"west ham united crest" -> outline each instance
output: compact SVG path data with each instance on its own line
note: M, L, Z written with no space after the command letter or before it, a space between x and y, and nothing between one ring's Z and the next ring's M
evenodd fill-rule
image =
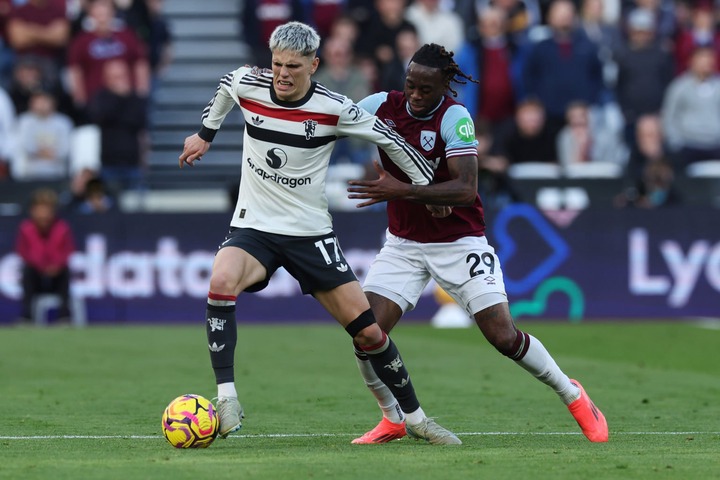
M426 151L430 151L435 147L436 132L432 131L422 130L420 134L420 144L422 148Z

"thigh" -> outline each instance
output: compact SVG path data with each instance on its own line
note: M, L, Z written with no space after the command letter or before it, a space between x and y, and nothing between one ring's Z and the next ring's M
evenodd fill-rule
M344 327L357 318L362 313L370 308L368 301L360 286L359 282L353 281L336 287L330 290L313 292L313 295L326 310Z
M461 306L471 315L495 304L507 301L501 265L493 247L489 245L485 237L465 237L446 244L428 244L425 253L425 257L432 276L443 289Z
M213 265L211 285L215 282L232 286L235 296L243 291L254 292L261 290L267 286L269 279L281 263L270 242L265 239L263 233L250 229L232 228L219 247Z
M371 264L363 285L364 292L376 294L390 300L401 308L403 313L413 309L430 279L430 274L426 267L422 253L423 245L388 234L386 243Z

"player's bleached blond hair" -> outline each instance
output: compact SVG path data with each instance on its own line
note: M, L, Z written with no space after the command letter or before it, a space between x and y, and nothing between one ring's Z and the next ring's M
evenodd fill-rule
M286 51L297 52L304 56L315 55L320 45L320 38L316 31L309 25L297 21L293 21L281 25L275 28L269 40L269 47L272 52L279 51Z

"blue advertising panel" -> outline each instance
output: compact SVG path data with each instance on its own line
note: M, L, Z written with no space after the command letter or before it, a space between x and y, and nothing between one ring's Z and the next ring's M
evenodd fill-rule
M501 261L513 314L519 318L550 318L574 321L597 319L627 319L720 316L720 223L716 209L631 210L587 210L579 212L541 212L531 205L517 204L490 215L488 235ZM216 247L228 229L229 214L111 214L68 217L75 233L77 249L71 260L73 294L85 299L90 323L123 322L203 322L209 277ZM302 296L294 279L281 269L263 292L238 297L238 321L330 321L329 315L309 296ZM382 244L386 225L384 212L333 213L335 229L348 262L361 280ZM0 217L0 323L10 323L18 315L21 292L19 282L20 259L12 252L20 217ZM430 287L416 309L408 315L411 319L428 320L437 309Z

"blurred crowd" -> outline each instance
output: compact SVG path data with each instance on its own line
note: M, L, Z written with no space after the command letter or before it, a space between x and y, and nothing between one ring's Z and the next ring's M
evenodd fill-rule
M4 182L41 182L64 181L71 185L62 206L75 211L103 211L113 208L114 201L108 193L114 189L141 188L146 154L149 110L158 80L170 62L172 37L168 23L162 14L163 0L0 0L0 189Z
M478 81L451 85L474 118L479 147L480 187L484 200L496 204L516 200L511 179L526 172L551 172L550 176L625 178L628 188L616 197L617 206L651 207L678 203L679 198L672 181L694 162L720 159L720 79L716 74L720 53L719 4L704 0L246 0L243 12L244 39L253 49L256 64L269 65L266 42L274 26L294 18L315 25L322 36L321 66L315 80L358 101L370 92L403 88L404 70L412 54L424 43L437 42L453 52L460 69ZM361 145L347 145L337 150L335 162L365 162L373 154Z
M412 54L424 43L437 42L453 52L460 69L478 81L450 85L474 118L479 148L480 190L486 203L498 206L518 199L512 180L530 172L551 177L605 177L626 179L627 188L618 194L615 205L650 207L680 203L673 181L698 162L720 159L720 78L716 75L720 56L720 0L598 0L241 0L241 40L249 47L254 65L271 66L267 41L275 26L293 19L314 25L323 38L316 81L357 101L376 91L402 90L405 69ZM0 0L0 182L21 182L29 180L68 180L71 188L63 203L73 206L112 205L112 199L87 203L87 194L106 195L107 189L141 188L148 147L149 110L158 81L170 61L172 38L161 0ZM334 164L366 168L375 151L361 142L339 141L332 160Z

